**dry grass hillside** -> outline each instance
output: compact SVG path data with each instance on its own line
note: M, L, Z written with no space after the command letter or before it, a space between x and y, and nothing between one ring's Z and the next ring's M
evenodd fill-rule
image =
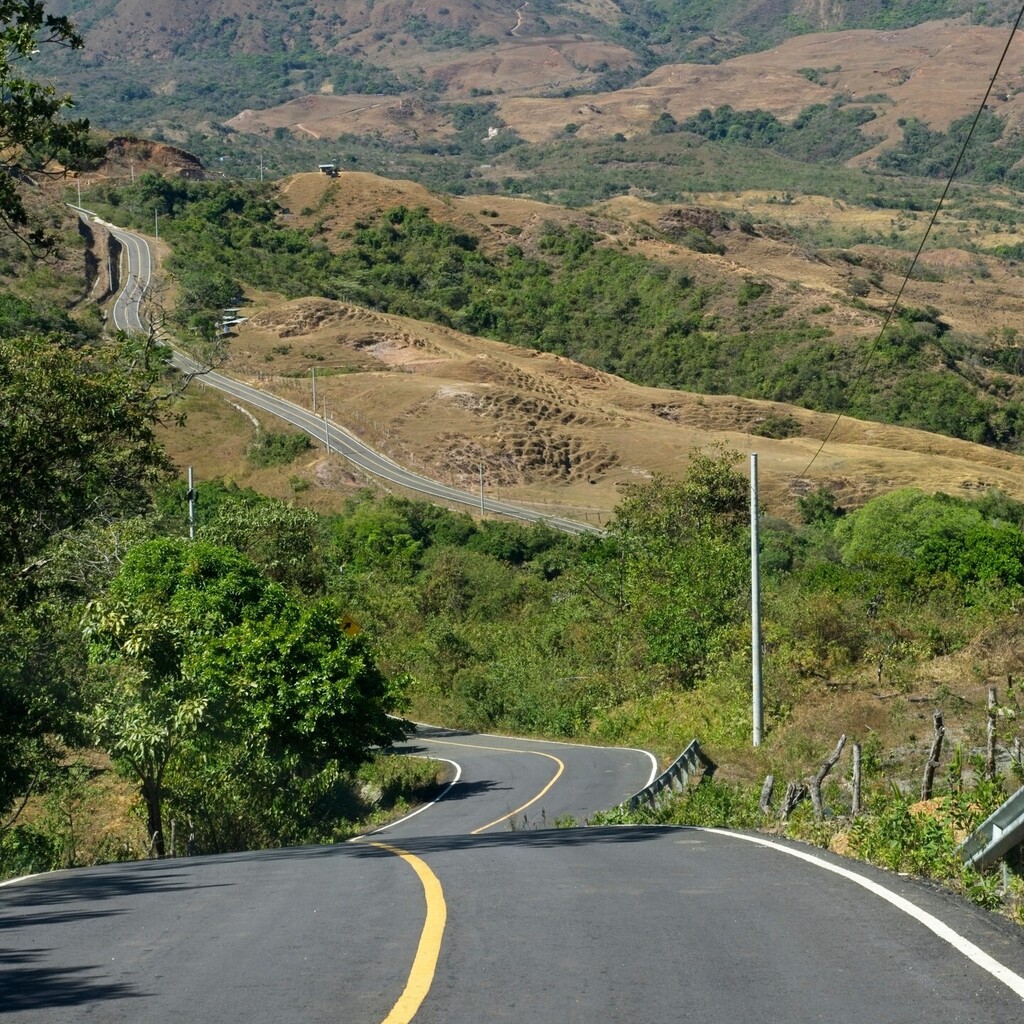
M481 465L489 494L539 508L604 522L626 483L683 471L690 450L716 443L759 456L763 499L770 513L794 516L797 497L823 484L834 490L842 504L856 506L876 494L909 485L966 496L992 486L1024 499L1024 462L1019 457L924 432L834 417L774 403L640 387L565 359L467 336L455 331L322 298L284 299L261 293L242 312L249 318L232 341L226 370L256 386L306 404L311 396L311 369L316 368L318 396L328 402L332 419L366 438L404 466L474 491ZM291 178L280 194L295 222L326 224L329 239L395 204L424 205L436 216L488 234L496 245L513 226L520 244L529 244L530 227L558 217L583 218L606 233L607 244L627 244L658 258L687 261L703 280L751 276L771 280L797 315L816 315L836 331L871 334L879 318L849 303L844 290L850 264L811 255L787 239L722 229L727 255L700 255L667 242L650 226L679 215L679 210L622 198L583 213L507 198L451 198L434 195L417 185L355 173L332 179L313 174ZM965 288L979 258L947 251L930 254L934 264L945 268L943 280L914 283L906 302L938 304L947 320L974 329L1020 321L1024 308L1014 270L994 262ZM330 504L329 493L345 494L355 481L318 455L289 470L314 486L301 499ZM223 406L235 427L203 427L204 442L172 440L172 447L199 467L213 451L209 438L237 433L238 413ZM777 441L756 434L768 418L790 416L799 422L800 436ZM763 196L713 197L721 208L756 209ZM777 208L794 217L814 215L800 204ZM245 473L237 451L234 468L229 475ZM895 289L896 275L888 272L884 284ZM210 417L217 405L206 403L202 416ZM878 291L872 302L883 306L886 296Z
M729 105L738 110L765 109L785 120L795 117L803 108L844 94L871 107L878 114L867 130L883 147L902 137L897 120L914 116L939 129L977 108L1006 39L1006 29L947 22L931 22L901 31L856 31L819 33L790 39L774 49L713 64L667 64L630 87L616 91L552 99L538 94L560 88L586 86L574 68L597 57L615 67L610 54L590 55L583 62L566 39L552 38L527 42L509 38L477 52L463 54L444 70L447 93L466 98L486 89L497 106L496 113L527 142L547 141L563 134L566 124L577 124L580 139L644 133L663 111L681 120L703 109ZM267 110L245 110L226 124L235 131L258 133L283 128L331 140L344 133L378 132L404 142L426 142L454 132L449 114L413 94L397 97L343 96L325 93L307 96ZM1015 131L1024 119L1024 78L1020 70L1024 55L1024 34L1018 33L993 93L992 106ZM858 158L859 162L870 161L877 149Z
M435 193L414 182L388 179L364 172L344 172L333 179L314 173L295 175L283 183L279 196L291 224L318 229L327 245L345 246L344 234L395 206L424 207L434 219L451 222L480 237L484 251L497 251L513 241L529 252L532 236L546 221L573 222L599 231L605 244L622 246L657 260L685 264L709 282L765 279L784 291L788 317L807 316L829 328L869 335L878 328L878 317L848 301L850 279L873 276L868 306L885 309L900 286L909 254L875 245L852 245L856 262L796 241L807 229L825 228L836 237L891 234L917 241L928 217L882 207L864 208L824 196L800 195L780 204L777 193L762 191L694 194L694 204L685 206L658 204L628 195L579 211L512 196L454 197ZM1015 233L992 231L992 224L957 214L953 204L948 205L921 262L928 280L911 280L902 298L905 305L937 307L951 327L977 332L1020 324L1024 316L1020 265L958 248L956 242L990 246L1018 241ZM697 253L671 239L689 225L705 227L724 251L722 255ZM754 232L738 229L739 219L759 225Z

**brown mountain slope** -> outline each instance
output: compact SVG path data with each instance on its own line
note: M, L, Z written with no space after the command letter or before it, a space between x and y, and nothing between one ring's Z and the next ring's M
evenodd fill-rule
M872 107L878 117L866 130L886 145L900 137L899 118L916 117L939 129L977 108L1006 39L1006 30L948 22L932 22L902 31L855 31L814 34L791 39L772 50L714 64L666 64L631 87L614 92L558 98L537 97L537 89L581 84L559 69L576 61L559 39L547 39L540 54L516 42L500 41L482 51L461 55L444 78L450 92L469 96L472 90L495 89L496 113L528 142L551 140L564 132L565 124L576 123L580 138L642 133L665 110L680 120L701 110L728 104L739 110L761 108L788 120L808 106L844 93ZM450 119L416 97L345 97L318 94L264 111L244 111L226 124L237 131L255 132L287 127L330 139L346 132L380 131L384 136L423 141L452 133ZM1015 129L1024 119L1024 76L1019 72L1024 55L1024 34L1018 33L994 92L993 107Z
M487 493L558 513L604 522L624 483L682 471L691 449L717 443L760 456L764 502L772 513L794 517L797 497L819 486L829 486L846 506L908 484L963 495L994 487L1024 499L1024 459L924 432L825 415L776 403L640 387L565 359L463 335L452 330L321 298L291 300L261 293L242 313L249 318L231 344L227 370L255 385L307 405L311 397L311 370L316 369L318 399L327 401L332 419L375 444L401 465L475 492L482 466ZM785 289L800 310L823 309L820 316L842 329L863 333L877 329L878 317L841 300L846 262L813 259L788 241L730 231L727 256L702 256L641 235L641 229L667 212L638 201L618 200L586 215L522 201L439 197L412 183L389 181L366 174L344 174L333 180L312 174L291 178L281 194L301 223L319 218L331 224L329 236L396 203L427 206L436 216L471 226L489 223L496 235L509 225L523 228L518 240L528 239L530 225L552 216L587 217L665 258L687 259L699 275L742 278L756 268L779 283L798 282L796 290ZM1008 295L1015 281L1004 272L981 281L990 293L973 297L961 282L914 282L914 289L944 289L943 302L962 297L951 318L990 315L970 304L999 305L1024 315L1019 295ZM318 456L301 469L307 481L327 490L350 487ZM778 441L757 435L770 420L791 416L799 425L799 436ZM194 447L179 454L202 466L203 451ZM482 216L482 203L499 216Z
M586 24L619 22L621 12L603 0L578 0L560 14L549 8L542 17L529 3L504 3L499 0L449 0L447 7L416 0L391 0L376 3L359 0L309 0L300 4L268 4L259 0L178 0L172 3L143 0L114 0L95 9L75 0L56 0L50 5L59 13L69 13L85 36L87 61L162 61L219 55L243 56L316 53L362 60L392 70L402 79L423 79L460 95L475 87L493 87L496 77L527 92L570 85L583 86L596 81L598 65L621 69L637 62L627 47L580 32Z
M819 486L832 487L843 504L854 505L894 488L911 485L965 496L993 486L1024 499L1024 459L982 447L912 430L829 416L774 403L640 387L553 355L535 353L423 323L325 299L282 300L264 294L243 312L251 318L233 341L226 370L250 383L308 406L311 395L311 368L316 368L318 400L327 401L332 419L367 439L399 463L420 473L475 491L481 465L488 494L550 511L602 522L617 502L622 484L660 473L675 475L684 470L690 450L719 442L744 454L759 453L764 503L773 514L794 516L797 497ZM801 437L775 441L752 433L773 416L793 416L800 424ZM324 484L323 470L310 463L311 478ZM829 430L832 436L815 459Z
M682 120L705 108L766 109L786 121L811 104L828 102L833 96L846 94L871 106L879 116L865 130L888 141L901 138L897 120L914 116L941 130L952 120L977 109L1006 40L1007 30L954 23L931 22L903 31L853 31L815 34L791 39L771 51L743 56L717 65L666 65L627 89L615 93L558 100L516 98L500 102L499 113L530 142L555 138L569 121L579 124L582 137L645 131L663 110ZM996 87L993 107L1016 127L1024 117L1024 77L1019 68L1024 55L1024 32L1019 33Z

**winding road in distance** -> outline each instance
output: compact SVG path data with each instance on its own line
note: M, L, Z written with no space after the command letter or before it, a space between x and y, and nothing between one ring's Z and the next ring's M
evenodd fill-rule
M208 369L182 353L175 351L171 363L184 373L202 375L203 382L211 387L296 426L368 474L437 501L462 505L525 522L542 522L561 532L599 534L604 533L599 528L570 519L548 515L510 503L498 501L457 489L408 471L368 446L349 432L293 403ZM104 225L121 244L127 259L127 276L124 286L114 302L112 317L116 328L128 332L146 330L141 314L141 304L152 278L152 256L147 240L142 236L102 221L92 212L80 207L72 206L81 217L90 218Z
M807 848L751 834L655 827L549 828L557 819L613 805L649 782L653 760L645 753L475 735L422 727L405 750L447 759L458 778L442 799L384 830L347 844L106 866L30 878L0 887L0 1015L17 1023L216 1021L220 1024L408 1024L478 1024L482 1022L643 1022L647 1024L773 1022L1012 1024L1024 1014L1024 941L1020 929L936 890Z
M654 767L649 754L422 728L402 746L407 754L448 760L455 781L439 800L381 831L341 845L124 864L53 873L0 886L0 1015L14 1024L164 1024L173 1019L226 1024L479 1024L483 1022L611 1024L809 1024L815 1022L889 1024L1014 1024L1024 1017L1024 931L941 891L803 846L756 834L660 827L551 828L614 806L649 783Z

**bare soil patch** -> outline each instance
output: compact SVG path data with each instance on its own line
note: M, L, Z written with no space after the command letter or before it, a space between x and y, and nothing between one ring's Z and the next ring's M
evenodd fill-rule
M1007 35L1004 27L973 26L960 22L932 22L899 31L859 30L798 36L771 50L712 64L667 64L627 89L557 98L540 94L586 87L595 77L585 69L603 62L613 69L628 64L627 51L569 36L513 39L501 33L496 44L472 53L418 55L419 67L426 60L428 77L438 77L455 97L491 92L501 118L528 142L548 141L562 134L567 123L577 124L580 139L644 133L663 111L681 121L703 109L729 105L739 110L766 109L786 121L808 106L843 94L872 108L877 116L865 129L880 140L875 148L851 162L869 164L879 151L901 138L899 118L919 118L938 130L977 108ZM378 131L395 140L422 141L451 133L447 117L412 92L403 97L313 95L267 110L242 112L227 124L236 131L261 132L280 127L332 139L346 132ZM1024 41L1015 41L1003 73L993 89L992 109L1017 126L1024 120L1024 74L1020 71Z

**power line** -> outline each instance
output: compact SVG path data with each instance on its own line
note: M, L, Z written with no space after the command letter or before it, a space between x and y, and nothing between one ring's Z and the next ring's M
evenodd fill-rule
M975 130L984 111L1016 33L1024 19L1024 3L1022 5L1001 55L944 188L926 228L923 236L879 331L865 357L863 366L851 383L856 384L866 375L870 363L899 307L901 299L938 217L962 162ZM839 413L801 475L806 476L832 436L845 414Z

